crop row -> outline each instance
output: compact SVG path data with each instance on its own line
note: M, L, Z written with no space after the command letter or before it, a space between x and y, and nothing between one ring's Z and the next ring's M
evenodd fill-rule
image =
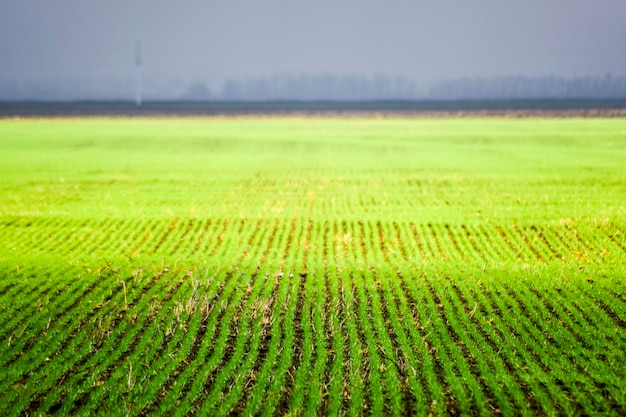
M218 270L188 264L125 270L110 264L90 272L78 266L58 267L50 272L56 279L49 279L34 267L3 267L1 285L0 401L11 416L23 413L158 412L167 414L192 411L212 415L239 414L271 415L288 412L305 414L388 414L469 413L481 409L489 413L569 414L622 413L626 410L623 381L626 377L626 299L619 278L591 282L576 268L536 267L532 276L488 268L418 267L405 254L418 249L416 240L390 250L390 244L377 238L377 224L324 225L293 222L290 228L252 230L241 235L249 250L243 255L233 247L222 256L231 256L232 264ZM359 236L358 251L347 251L331 237L344 234Z
M400 252L405 260L418 264L432 262L459 262L486 265L502 262L539 263L564 262L569 264L580 263L594 263L618 259L626 252L626 232L614 223L582 224L495 224L459 225L435 223L389 222L323 221L321 227L312 228L313 239L327 227L338 231L329 237L329 242L344 253L353 252L360 253L363 239L377 237L381 244L377 249L385 259ZM0 229L0 244L5 248L3 257L22 257L58 256L69 259L121 257L127 259L150 257L187 260L217 260L230 262L229 258L223 258L220 253L232 253L234 244L239 247L239 256L246 256L246 246L239 244L244 236L271 228L281 230L291 228L292 219L216 219L132 220L106 219L98 221L43 218L7 219ZM300 235L288 236L288 245L301 245L304 237ZM265 245L275 237L271 234L264 237L258 244ZM356 261L371 262L364 252ZM303 224L313 220L293 220Z

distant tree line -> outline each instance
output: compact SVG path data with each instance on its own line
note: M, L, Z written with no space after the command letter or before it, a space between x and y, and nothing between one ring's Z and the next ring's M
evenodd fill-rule
M445 100L464 99L548 99L571 98L626 98L626 76L616 77L609 75L601 77L579 77L568 79L556 77L520 77L466 78L442 82L435 85L428 91L428 98Z
M322 75L276 76L269 78L262 78L238 80L229 80L224 83L216 98L226 100L373 100L390 98L399 99L413 99L418 95L414 83L403 77L392 77L382 76L367 77L356 75L337 76L328 74Z
M543 99L626 98L626 76L605 75L569 78L553 77L528 77L520 76L481 78L463 78L438 82L430 85L419 85L404 77L320 74L316 75L277 75L271 77L227 80L217 89L202 81L169 81L146 79L144 85L144 97L148 100L194 100L198 101L221 100L235 101L242 100L270 101L275 100L333 100L344 101L367 100L430 100ZM0 100L132 100L134 92L134 78L38 80L21 80L0 77Z
M413 82L403 77L390 77L384 76L366 77L355 75L346 76L324 75L304 75L296 77L284 76L226 81L216 94L210 95L208 89L203 89L196 85L195 92L203 91L207 94L202 97L221 100L380 100L389 99L412 100L454 100L477 99L565 99L588 98L626 98L626 76L613 76L564 78L556 77L525 77L521 76L480 78L465 78L439 82L425 88L420 88ZM198 93L189 96L198 98Z

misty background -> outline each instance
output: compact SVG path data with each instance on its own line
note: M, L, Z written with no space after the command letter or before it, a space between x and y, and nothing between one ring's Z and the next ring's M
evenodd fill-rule
M146 100L313 100L563 98L626 98L626 6L623 0L565 0L510 2L491 0L429 2L401 0L388 1L356 0L301 2L290 0L185 1L113 0L105 2L87 2L79 0L0 0L0 100L133 100L135 92L135 43L141 41L142 94Z

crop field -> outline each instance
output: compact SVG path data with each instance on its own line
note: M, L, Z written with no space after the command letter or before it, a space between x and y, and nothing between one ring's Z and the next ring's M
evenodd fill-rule
M626 119L592 119L245 117L209 118L117 118L0 120L0 406L3 415L333 415L626 415Z

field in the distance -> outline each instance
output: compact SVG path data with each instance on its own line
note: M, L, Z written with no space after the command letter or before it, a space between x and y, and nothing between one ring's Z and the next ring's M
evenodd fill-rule
M387 119L267 118L177 119L0 120L0 405L4 414L141 414L258 415L597 414L626 414L626 119Z

